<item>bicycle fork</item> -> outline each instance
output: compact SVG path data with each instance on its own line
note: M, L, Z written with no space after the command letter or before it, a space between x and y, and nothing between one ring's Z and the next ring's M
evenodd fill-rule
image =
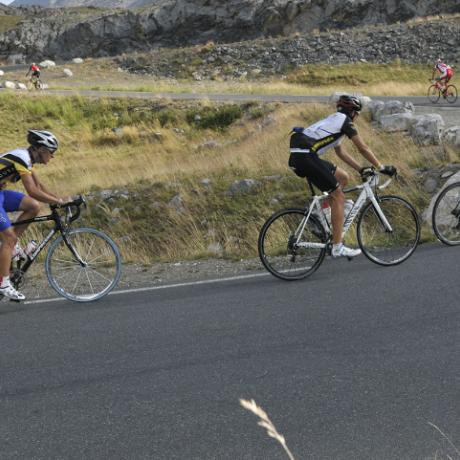
M370 198L373 205L373 208L374 212L387 233L392 233L393 229L390 224L385 215L382 211L378 203L378 201L374 196Z

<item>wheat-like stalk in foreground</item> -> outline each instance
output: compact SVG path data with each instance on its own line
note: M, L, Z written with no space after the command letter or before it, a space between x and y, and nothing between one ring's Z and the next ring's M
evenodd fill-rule
M430 422L427 423L432 426L447 440L459 456L460 456L460 452L450 439L439 427L434 424Z
M265 412L259 407L257 405L254 400L248 401L240 398L240 402L243 407L251 411L255 414L260 417L261 421L257 424L267 429L268 435L278 440L281 444L289 456L290 460L295 460L292 454L288 448L286 444L284 436L280 435L277 431L275 427Z

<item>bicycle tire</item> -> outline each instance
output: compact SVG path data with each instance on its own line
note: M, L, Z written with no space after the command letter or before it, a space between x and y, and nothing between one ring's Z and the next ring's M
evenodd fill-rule
M35 88L37 90L43 90L43 82L42 84L41 80L37 80Z
M357 234L358 242L365 256L374 263L385 266L392 266L400 264L409 258L415 250L420 240L421 228L419 216L413 206L408 202L402 198L396 196L388 195L378 198L380 207L392 228L392 232L388 232L371 202L364 208L359 218L357 228Z
M263 265L272 275L283 280L291 281L304 279L314 273L321 264L326 254L326 247L316 248L294 247L292 239L303 220L307 215L306 211L302 209L289 208L280 211L271 216L264 224L259 234L258 245L259 256ZM320 222L315 216L311 215L302 234L302 242L326 243L326 231ZM317 235L312 233L313 229Z
M460 182L455 182L441 191L437 198L433 207L432 218L432 228L437 238L443 243L450 246L460 245L460 213L457 216L457 208L460 212L460 204L459 206L460 197Z
M446 99L449 103L453 103L456 102L458 95L457 88L453 85L449 85L447 91Z
M106 235L98 230L87 228L76 228L67 233L72 246L86 264L85 266L81 266L67 245L62 235L53 242L46 259L46 270L48 278L53 288L61 295L70 300L78 302L87 302L97 300L105 296L114 288L118 281L121 273L121 257L118 249L114 242Z
M440 98L441 97L441 93L439 89L436 85L431 85L428 90L428 98L432 103L436 103Z

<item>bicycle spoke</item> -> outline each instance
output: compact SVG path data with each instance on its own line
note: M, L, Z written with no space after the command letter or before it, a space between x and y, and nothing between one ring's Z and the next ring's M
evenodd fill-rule
M410 257L417 247L420 237L420 224L418 216L416 212L410 204L401 198L392 196L380 197L379 206L385 217L390 227L388 228L373 205L369 204L363 211L359 219L357 234L359 244L365 256L375 263L382 265L397 265Z
M460 244L460 183L454 183L442 191L438 197L433 208L432 221L433 229L438 239L445 244L450 245L456 245Z
M326 235L322 226L313 216L307 223L305 220L305 214L303 210L288 209L274 215L264 224L259 237L259 255L264 266L271 273L281 279L290 280L303 279L310 275L319 267L325 256L326 247L304 247L297 243L325 243Z
M119 278L121 266L121 260L117 249L113 242L103 233L90 229L76 229L69 232L69 239L73 249L80 259L82 263L77 260L65 243L62 237L54 242L47 259L47 270L50 281L54 288L62 295L72 300L81 301L94 300L103 296L113 288Z

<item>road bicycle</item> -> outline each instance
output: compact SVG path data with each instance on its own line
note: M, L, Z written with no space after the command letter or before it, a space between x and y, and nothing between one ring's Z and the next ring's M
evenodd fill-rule
M443 189L438 196L433 207L432 218L432 228L437 238L444 244L453 246L460 245L460 182L455 182Z
M431 102L435 103L442 97L450 103L456 102L458 95L457 90L455 86L446 84L444 90L442 89L437 80L435 80L435 84L431 85L428 90L428 97Z
M39 78L33 77L31 79L27 80L27 86L29 90L35 89L36 90L42 90L44 86L42 82Z
M361 189L361 193L345 219L342 236L344 238L361 209L357 224L357 241L364 255L374 263L384 266L392 266L402 263L412 255L419 243L421 230L420 219L414 207L406 200L397 196L389 195L379 196L378 191L387 187L393 179L389 178L383 185L378 186L380 174L373 169L363 176L363 184L343 190L345 194ZM314 200L303 209L291 208L281 210L272 215L264 224L259 234L258 245L259 256L265 268L273 275L284 280L299 280L308 277L318 269L327 254L331 255L332 245L331 227L321 207L322 202L328 198L328 194L316 195L312 183L308 181Z
M26 259L13 262L10 271L10 281L16 290L20 290L26 283L26 276L27 272L40 253L51 240L56 233L61 234L53 242L47 254L45 263L46 273L51 286L62 296L70 300L78 302L87 302L99 299L108 294L114 288L118 281L121 273L121 257L118 249L114 242L105 234L97 230L89 228L78 228L70 229L69 225L80 217L81 206L87 207L85 200L82 196L76 196L72 202L61 205L50 205L51 214L11 223L13 227L27 223L34 223L50 221L54 222L54 226L32 253ZM0 295L0 300L4 297Z

